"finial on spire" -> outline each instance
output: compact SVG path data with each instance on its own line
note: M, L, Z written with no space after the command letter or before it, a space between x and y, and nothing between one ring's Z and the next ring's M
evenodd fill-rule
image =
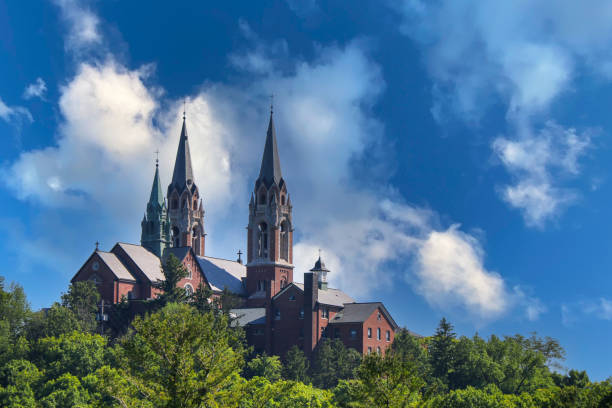
M319 259L321 259L321 253L322 251L319 247L318 251L319 255Z
M185 120L186 116L186 99L184 98L183 102L184 106L183 113L183 120Z
M158 167L159 159L159 149L158 149L155 151L156 155L156 167Z
M270 99L270 113L273 114L273 108L274 98L274 94L271 94L269 95Z
M99 249L99 243L97 240L95 243L95 250L98 251Z

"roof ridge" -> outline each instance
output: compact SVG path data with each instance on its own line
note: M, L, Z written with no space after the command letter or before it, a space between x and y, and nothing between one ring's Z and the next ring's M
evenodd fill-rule
M223 258L215 257L206 255L204 256L196 256L199 258L210 258L215 259L222 260L235 263L240 264L244 266L243 264L234 260L227 259Z

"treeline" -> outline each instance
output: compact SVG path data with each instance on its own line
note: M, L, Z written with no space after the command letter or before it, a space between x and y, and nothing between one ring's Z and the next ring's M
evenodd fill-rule
M241 329L232 327L229 309L233 301L230 295L211 305L203 288L190 297L173 283L184 272L178 263L165 266L165 295L148 305L147 314L134 316L126 330L100 332L96 317L99 296L92 282L81 282L71 285L58 303L45 311L31 312L22 287L6 284L0 276L0 407L363 407L612 407L612 381L592 383L585 372L571 370L565 374L557 374L565 353L558 342L550 338L514 336L501 338L457 337L451 324L443 319L433 337L416 338L406 330L399 330L390 350L383 355L374 354L362 357L357 351L345 348L339 340L327 340L321 343L310 360L295 346L284 357L257 355L247 346Z

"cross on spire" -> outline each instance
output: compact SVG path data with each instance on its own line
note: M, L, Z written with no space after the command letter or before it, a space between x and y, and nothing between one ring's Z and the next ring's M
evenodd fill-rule
M95 250L98 251L99 249L99 243L97 240L95 243Z

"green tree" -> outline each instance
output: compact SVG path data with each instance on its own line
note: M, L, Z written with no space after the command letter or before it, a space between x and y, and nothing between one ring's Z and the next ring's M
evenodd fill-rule
M354 406L365 407L405 407L416 406L420 399L419 390L423 387L424 383L422 379L418 377L414 363L406 359L399 358L391 351L382 356L378 354L366 355L357 371L357 381L352 382L350 393L355 401Z
M240 391L241 396L238 405L241 408L269 407L282 408L330 408L334 407L332 400L333 396L330 391L322 390L299 382L289 381L278 381L273 383L262 377L255 377L242 385Z
M49 337L40 339L35 346L33 350L37 364L41 368L45 370L45 376L48 378L57 378L66 373L81 378L93 372L105 364L107 353L106 348L107 340L100 335L76 331L67 334L63 334L58 337Z
M422 378L426 380L430 379L432 370L428 358L426 340L423 338L419 338L406 329L403 328L398 330L395 334L394 340L391 346L391 350L397 358L413 362L417 371Z
M231 347L234 335L225 316L217 316L211 313L201 314L192 306L184 304L169 304L160 310L144 318L136 317L133 322L134 334L123 342L122 357L121 362L129 376L131 382L137 385L141 393L156 407L198 407L215 405L218 400L232 394L229 390L234 385L243 364L243 350Z
M31 342L35 342L39 339L45 337L58 337L63 334L70 333L75 330L80 330L81 326L76 316L72 310L57 303L54 303L51 308L33 313L27 328L27 337Z
M159 295L157 302L162 307L169 303L185 303L189 298L184 288L177 286L180 280L188 276L189 273L185 267L175 255L171 254L165 260L162 270L164 277L163 281L156 282L153 286L162 290L162 294Z
M331 339L323 339L315 349L311 369L311 378L316 386L327 389L332 388L342 379L349 379L354 378L355 371L361 362L361 357L360 353L353 349L347 349L339 339L329 340Z
M444 384L448 385L448 377L450 372L453 367L454 359L454 341L456 336L452 324L442 317L434 335L431 339L429 346L429 353L433 376L439 378Z
M25 335L27 326L31 313L25 294L21 286L14 284L9 285L8 290L5 289L4 278L0 276L0 366L11 359L23 357L28 350L28 346Z
M71 310L74 314L82 330L89 332L95 332L97 327L96 314L98 310L98 304L100 301L100 295L94 282L90 281L73 282L69 287L67 293L62 294L61 298L63 306Z
M285 357L285 362L283 368L283 379L290 380L306 383L310 381L308 374L309 366L309 361L304 352L296 345L295 345L290 348Z
M90 407L90 397L88 392L82 385L78 378L66 372L58 378L48 381L43 387L40 402L41 407L46 408L86 408Z
M256 376L263 377L271 382L280 381L282 369L282 364L278 356L267 356L264 352L264 354L257 356L247 363L247 373L249 378L256 377Z
M34 391L38 388L38 383L42 375L36 366L29 361L20 359L21 360L12 360L0 369L0 406L7 407L37 407Z
M215 304L211 300L213 292L206 284L200 283L196 290L194 292L191 297L191 303L196 309L202 313L214 312L216 308Z

